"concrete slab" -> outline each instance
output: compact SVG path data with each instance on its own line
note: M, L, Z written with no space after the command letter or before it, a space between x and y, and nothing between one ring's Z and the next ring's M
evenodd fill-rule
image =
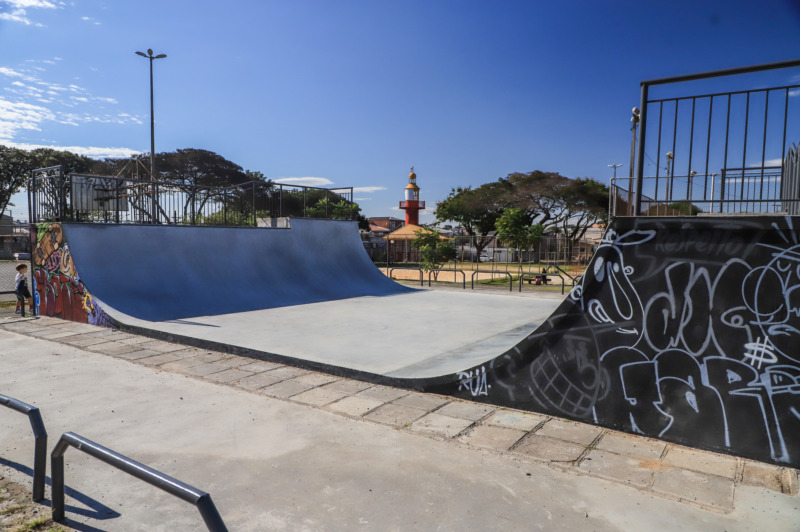
M121 323L167 334L177 335L387 376L406 378L420 378L447 375L489 360L513 347L546 320L562 299L524 297L468 292L419 290L414 292L380 297L370 296L213 316L204 316L167 321L144 321L124 314L108 306L103 307L110 315ZM437 335L409 335L408 330L427 330L432 328L437 331Z
M714 475L731 479L735 477L738 463L738 459L734 457L720 455L678 446L671 446L664 458L664 462L677 467Z
M410 425L409 429L413 431L433 435L445 438L452 438L472 424L472 421L455 418L434 413L430 413Z
M268 373L259 373L239 380L235 382L235 386L249 390L256 390L270 386L283 380L286 380L277 376L271 375Z
M599 450L592 450L581 462L579 466L580 470L605 478L641 487L647 487L654 473L651 469L640 467L642 461L632 457Z
M581 423L564 421L556 419L552 419L535 432L537 435L550 437L581 444L584 446L591 444L597 437L601 433L603 429L598 427Z
M761 487L783 493L795 495L798 491L798 475L797 470L788 469L758 462L746 460L743 468L742 483L746 485Z
M437 410L437 413L440 414L472 421L477 421L495 411L496 407L461 401L454 401Z
M586 450L585 446L541 435L534 434L529 436L513 449L514 452L524 454L540 460L555 462L573 462L579 458L582 453Z
M429 413L425 410L396 404L386 404L367 414L364 418L374 421L396 427L400 427L407 426Z
M550 419L545 415L523 412L503 409L496 412L489 417L485 422L486 424L522 430L525 431L530 431L538 425Z
M734 484L732 480L717 476L676 468L666 468L656 472L656 476L653 486L653 490L675 498L709 508L725 511L732 511L734 501Z
M524 436L527 432L520 430L507 428L496 426L484 425L480 425L475 427L465 434L459 437L459 441L470 445L502 451L506 451Z
M394 401L395 404L431 411L449 402L449 399L440 396L430 395L413 392L406 395Z
M385 403L382 401L362 396L349 396L328 405L328 410L355 417L359 417L375 409Z
M666 443L662 441L652 440L641 437L627 435L623 433L615 432L607 432L595 445L598 449L624 455L645 459L658 460L661 456L666 447Z
M322 389L323 388L314 388L293 396L293 400L303 403L315 406L323 406L343 398L347 395L335 391Z

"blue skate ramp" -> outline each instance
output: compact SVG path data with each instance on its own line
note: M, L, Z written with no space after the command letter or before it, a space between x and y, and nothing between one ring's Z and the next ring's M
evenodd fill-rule
M62 223L70 251L82 280L92 293L114 309L143 320L160 321L225 314L367 296L386 296L414 291L385 278L364 252L355 221L291 219L291 228L229 228L217 227L79 224Z

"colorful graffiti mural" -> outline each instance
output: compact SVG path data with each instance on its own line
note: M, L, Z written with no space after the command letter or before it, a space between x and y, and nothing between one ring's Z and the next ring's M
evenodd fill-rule
M38 297L37 314L73 321L109 327L113 326L113 321L102 309L83 284L77 271L62 227L59 223L32 224L30 233L33 240L34 284Z
M702 218L687 219L618 218L606 234L580 283L547 322L512 350L483 365L457 374L457 388L430 387L430 391L448 392L478 400L561 416L704 448L800 467L800 217Z

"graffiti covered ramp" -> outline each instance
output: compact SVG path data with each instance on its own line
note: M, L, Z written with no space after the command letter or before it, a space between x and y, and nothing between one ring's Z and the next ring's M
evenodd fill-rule
M461 371L459 383L427 386L428 390L565 417L694 446L782 464L800 466L800 224L800 217L764 217L618 218L612 223L580 283L546 323L508 352L487 363Z

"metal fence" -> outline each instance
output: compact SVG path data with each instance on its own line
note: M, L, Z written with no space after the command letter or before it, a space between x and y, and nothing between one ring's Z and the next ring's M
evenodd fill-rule
M768 213L787 212L787 205L780 200L799 201L800 195L787 196L782 186L780 166L787 159L788 139L800 137L800 106L795 96L800 90L800 84L775 84L773 80L780 76L788 82L796 81L797 77L785 69L800 67L800 60L790 61L645 81L641 83L641 121L636 161L636 178L616 179L616 213L620 215L644 215L672 210L682 212L687 208L708 213ZM736 83L751 87L743 90L709 91L697 94L651 98L652 87L672 85L671 93L686 92L686 82L700 81L715 89L724 81L729 88L733 82L729 76L738 76ZM766 78L740 77L770 71Z
M355 219L352 187L330 189L257 181L227 187L201 186L189 184L138 180L115 177L64 173L61 167L51 167L33 171L28 187L31 222L62 221L122 224L132 223L139 224L238 226L274 225L274 219L295 217Z
M596 239L586 238L574 241L563 235L551 235L543 236L538 245L532 249L519 252L504 246L495 237L457 236L453 238L456 254L455 262L462 264L474 264L467 269L475 269L501 271L516 270L521 263L526 270L530 271L537 266L552 265L564 265L572 267L583 267L589 262L603 230L599 228ZM419 251L412 247L409 240L396 240L398 241L364 242L365 250L375 264L379 266L396 265L408 263L416 263L420 261Z
M708 175L654 176L642 178L642 190L639 212L639 216L681 216L707 214L791 214L800 211L800 194L791 191L782 178L781 166L758 168L732 168ZM633 216L633 192L630 188L630 178L611 179L610 202L610 213L615 216ZM793 186L797 188L799 177L795 177Z

